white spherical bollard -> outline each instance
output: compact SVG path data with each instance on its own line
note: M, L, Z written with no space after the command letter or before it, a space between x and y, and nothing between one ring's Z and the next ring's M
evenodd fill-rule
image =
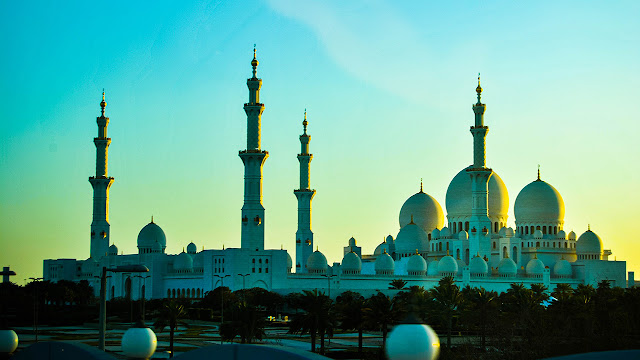
M18 337L16 333L12 330L8 329L0 330L0 354L9 354L15 351L18 345Z
M155 333L149 328L139 321L135 326L127 330L123 336L121 344L122 350L127 357L135 359L149 359L155 352L157 345L157 339Z
M413 317L395 327L392 332L388 335L386 343L386 351L387 355L390 360L416 360L420 359L431 360L435 360L439 356L440 348L440 342L438 337L434 330L429 326L418 321L417 318Z

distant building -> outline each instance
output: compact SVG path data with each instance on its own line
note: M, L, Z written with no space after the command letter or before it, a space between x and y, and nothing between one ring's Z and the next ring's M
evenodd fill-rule
M44 261L44 280L87 280L98 292L99 282L96 278L101 268L129 264L145 264L151 271L147 274L114 273L108 280L107 297L158 298L199 298L222 284L234 290L255 287L285 293L330 286L333 297L345 290L359 291L364 295L386 290L391 280L401 278L411 286L433 287L444 276L453 276L460 285L480 286L489 290L504 291L513 283L541 283L552 289L559 283L594 285L607 279L614 286L626 287L626 261L609 261L611 250L604 250L601 238L589 229L578 237L573 231L567 234L564 229L564 202L559 192L551 185L541 179L539 169L537 178L521 190L515 201L515 229L507 226L509 199L507 188L496 172L486 167L485 140L489 129L484 122L485 104L481 103L482 89L478 78L477 101L472 107L475 117L471 130L474 143L473 164L462 169L449 184L446 195L447 224L440 204L422 189L407 199L399 213L400 229L395 239L390 235L370 254L363 254L355 239L349 238L342 262L330 266L321 251L313 251L314 239L311 224L311 204L316 192L310 188L310 163L313 157L309 151L310 137L307 133L306 111L300 136L301 150L297 157L300 164L300 187L293 191L298 201L295 263L286 250L264 250L265 209L262 204L262 167L269 154L260 147L261 117L264 107L259 98L262 80L256 77L258 64L254 49L253 74L247 81L249 100L244 106L247 117L247 148L238 153L245 166L244 185L244 202L241 212L241 248L200 250L191 242L181 254L165 254L167 240L163 231L153 220L141 229L137 239L138 254L118 255L117 245L111 244L108 206L109 188L115 179L107 174L109 139L107 133L109 118L105 116L106 100L101 101L101 116L97 118L98 136L94 140L97 151L96 176L88 178L94 190L89 259L84 260L62 259Z

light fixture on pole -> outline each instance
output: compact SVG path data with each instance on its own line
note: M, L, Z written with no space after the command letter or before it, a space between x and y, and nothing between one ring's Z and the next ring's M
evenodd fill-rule
M246 276L252 275L248 273L246 274L240 274L239 272L238 276L242 276L243 280L243 301L245 297L245 280Z
M112 268L102 267L101 275L100 279L101 283L100 290L100 304L99 327L99 349L105 351L106 320L106 284L107 272L119 272L136 273L149 272L149 269L143 265L122 265Z
M142 315L142 322L146 321L145 315L146 315L145 311L146 293L146 279L152 276L149 275L145 276L137 275L133 277L140 278L141 278L143 282L142 286L140 289L140 297L142 301L142 311L141 309Z
M37 284L34 284L35 291L34 289L34 326L35 341L37 344L38 340L38 308L39 298L38 293L39 285L39 281L44 279L41 277L35 278L33 277L28 278Z
M223 282L224 278L231 276L229 274L221 276L221 275L214 274L213 276L216 277L220 278L221 298L221 321L219 329L219 333L224 322L224 295ZM222 343L222 336L220 333L221 341L221 345Z
M328 280L328 297L331 298L330 291L331 287L331 283L330 281L332 277L334 277L338 276L334 274L330 275L325 274L321 274L321 276L326 277Z

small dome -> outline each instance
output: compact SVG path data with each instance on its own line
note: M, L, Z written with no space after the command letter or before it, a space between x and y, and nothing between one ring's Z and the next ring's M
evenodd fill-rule
M362 268L362 261L355 252L349 252L343 257L342 264L342 271L348 273L359 273Z
M499 231L498 234L500 238L502 238L506 237L507 228L503 226Z
M326 257L320 252L317 250L311 254L307 260L307 270L311 273L326 273L328 266Z
M553 271L556 276L561 277L571 277L572 275L572 268L570 262L565 259L560 259L562 260L557 261L553 268Z
M390 235L389 234L386 238L385 242L388 244L393 244L394 242L394 238Z
M174 270L183 271L191 270L193 267L193 261L192 256L184 252L182 252L175 258L173 266Z
M543 234L541 230L535 230L535 232L533 234L534 239L541 239L543 238Z
M353 237L351 237L348 242L348 246L353 247L357 246L356 245L356 239Z
M109 246L108 253L110 255L117 255L118 253L118 249L116 245L115 244L111 244L113 245Z
M511 276L515 276L517 273L517 266L514 261L510 258L507 257L502 259L498 265L498 271L500 275Z
M448 255L446 256L445 256L439 261L438 266L438 270L439 274L451 275L455 275L458 271L458 263L452 256Z
M197 253L197 249L196 245L192 242L187 246L187 253L192 254L193 254Z
M481 257L476 255L470 261L469 267L471 275L486 275L488 272L488 265L486 261Z
M601 238L595 233L590 230L585 231L578 239L576 246L576 253L585 254L585 253L592 254L602 254L603 246Z
M568 239L571 240L576 240L576 233L573 231L571 231L568 235Z
M557 234L557 238L560 239L565 240L567 236L565 231L563 230L559 230Z
M292 259L289 253L287 251L286 255L287 253L287 269L289 270L291 269L293 264Z
M428 264L427 275L430 276L437 276L438 274L438 267L439 261L436 259L435 259Z
M395 263L389 254L385 252L379 256L376 260L375 264L375 268L376 274L384 274L393 275L395 267Z
M514 206L514 214L516 218L516 222L535 223L562 223L564 220L565 209L564 202L559 192L551 185L539 179L528 184L521 190L516 199Z
M427 233L431 232L433 229L442 227L444 223L444 215L440 204L432 197L421 190L406 200L401 209L399 219L400 228L404 227L412 221L420 227Z
M415 254L408 259L407 266L407 271L409 275L425 275L427 268L427 264L424 258L420 254Z
M471 217L472 207L472 181L467 170L472 167L469 166L458 173L452 180L447 189L445 203L448 217ZM488 214L490 219L501 218L507 218L508 214L509 198L507 189L504 183L497 173L493 171L488 183Z
M437 228L435 229L431 232L431 238L432 240L437 239L440 237L440 230Z
M458 233L458 239L461 240L468 240L469 236L467 232L463 230Z
M451 233L448 227L444 227L440 232L440 237L443 238L449 238L451 237Z
M389 247L389 246L386 242L382 242L382 243L378 245L374 251L374 255L378 256L379 255L386 251L388 253L390 252Z
M159 242L163 251L166 247L166 237L164 231L156 224L152 220L152 222L143 227L138 236L137 241L137 247L140 248L151 249L154 243Z
M512 227L508 227L506 230L506 237L511 238L509 237L513 237L515 236L515 232L513 228Z
M529 260L529 261L526 266L526 274L530 276L540 276L543 274L545 267L544 263L539 259L536 257L532 258L534 259Z
M401 229L398 234L395 241L395 250L397 254L411 254L416 252L417 249L420 252L424 252L428 251L428 235L423 229L416 224L408 224Z

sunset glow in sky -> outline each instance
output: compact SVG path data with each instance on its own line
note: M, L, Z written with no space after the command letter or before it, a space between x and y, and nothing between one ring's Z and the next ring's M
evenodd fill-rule
M514 226L513 204L519 191L535 178L539 163L543 179L560 191L566 205L565 230L582 234L589 223L616 259L627 261L627 271L640 271L640 248L636 229L640 212L640 131L638 89L640 82L640 4L636 1L596 2L585 1L539 2L487 1L454 2L340 1L312 2L275 0L238 2L125 2L0 2L0 100L0 266L9 266L18 273L13 282L41 275L43 258L88 258L93 189L87 180L95 173L95 138L102 88L106 89L107 115L110 119L109 175L116 178L110 193L111 240L125 253L135 253L138 231L153 218L167 235L167 253L178 253L190 242L207 249L240 246L243 166L237 152L246 147L246 79L251 76L252 44L257 44L263 103L262 147L271 153L264 166L265 248L286 248L294 258L297 202L292 190L298 187L298 159L304 109L308 110L311 162L311 187L318 190L312 205L315 242L331 263L341 261L343 248L352 235L369 255L387 234L398 235L398 214L404 201L417 191L422 177L425 191L437 199L445 211L445 192L453 176L472 162L472 126L477 72L481 73L487 125L487 164L503 178L510 196L509 226Z

